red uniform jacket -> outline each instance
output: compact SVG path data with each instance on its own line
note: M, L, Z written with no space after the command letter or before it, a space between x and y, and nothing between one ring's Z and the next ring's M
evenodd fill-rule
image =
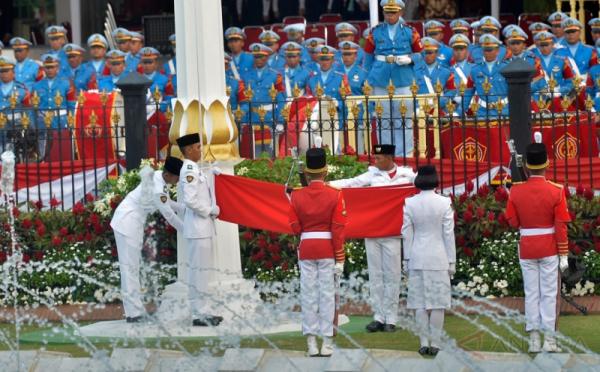
M310 260L334 258L336 262L343 262L345 258L344 246L344 230L346 222L346 214L343 196L341 191L318 181L311 181L309 186L292 192L289 214L289 222L293 231L297 234L311 232L331 232L332 239L302 239L299 248L299 260Z
M511 189L505 214L511 226L522 229L547 228L555 227L554 233L520 237L520 259L537 259L554 255L568 255L568 248L567 227L566 223L570 221L565 192L563 186L549 181L540 176L532 176L524 183L514 185Z

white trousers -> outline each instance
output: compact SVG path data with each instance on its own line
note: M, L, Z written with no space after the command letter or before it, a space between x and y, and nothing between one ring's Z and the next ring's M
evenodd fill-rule
M370 302L374 315L374 320L378 321L385 324L396 324L398 315L401 274L401 238L378 238L376 239L365 239L369 278Z
M140 316L145 313L145 308L142 301L140 279L139 273L140 269L142 242L115 231L114 234L117 247L119 266L120 270L122 299L126 317L133 317Z
M335 311L335 302L334 259L320 259L318 260L299 260L301 287L302 329L304 335L312 335L333 336L333 323Z
M211 237L202 239L186 239L186 247L188 270L187 284L189 287L189 297L192 315L193 319L208 315L211 315L209 311L211 299L206 297L209 285L214 275L214 250Z
M524 285L525 301L526 331L538 330L547 331L555 331L557 315L557 304L559 276L558 264L560 259L556 255L538 259L520 259Z

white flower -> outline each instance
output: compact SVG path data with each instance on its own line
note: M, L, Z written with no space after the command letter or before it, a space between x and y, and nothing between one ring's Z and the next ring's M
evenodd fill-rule
M483 279L479 276L474 276L473 278L473 282L476 283L483 283Z
M246 167L241 167L240 169L239 167L237 174L240 176L242 176L248 173L249 171L250 170Z

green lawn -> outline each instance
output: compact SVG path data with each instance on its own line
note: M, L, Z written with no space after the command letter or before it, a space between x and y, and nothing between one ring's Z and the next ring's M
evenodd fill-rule
M366 317L351 317L351 322L341 327L354 341L366 348L416 351L418 347L418 339L407 331L400 330L395 333L379 333L369 334L364 331L364 327L371 319ZM512 351L507 346L489 334L479 330L473 325L464 320L454 316L446 316L445 330L456 340L458 345L466 350L472 350L506 352ZM560 316L560 331L595 352L600 352L600 315L588 316ZM42 337L41 333L51 333L51 326L43 328L25 325L21 330L21 334L30 341L23 341L19 344L21 349L37 349L44 348L51 351L67 352L75 356L87 356L88 354L79 346L59 337ZM279 348L291 350L305 350L305 338L299 333L287 333L268 336L269 340ZM208 347L213 353L218 354L222 352L221 344L213 339L187 339L178 341L188 351L194 353ZM512 345L523 351L527 350L526 345L515 337L509 334L505 328L494 325L489 319L481 317L471 317L484 324L497 334L510 341ZM125 347L141 347L139 341L130 341L126 343L122 341L108 342L104 340L93 340L94 346L98 349L111 350L114 346ZM179 349L169 340L155 340L146 340L146 347L170 349ZM241 345L245 347L272 348L265 340L248 338L242 340ZM14 326L9 324L0 324L0 331L8 338L14 341ZM349 340L340 335L336 340L337 344L342 347L355 347ZM5 341L0 341L0 350L10 349ZM519 333L525 334L519 327ZM48 342L41 342L44 338Z

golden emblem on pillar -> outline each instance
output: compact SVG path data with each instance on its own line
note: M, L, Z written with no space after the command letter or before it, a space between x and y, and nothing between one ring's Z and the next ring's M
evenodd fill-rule
M453 151L454 153L455 159L459 160L476 161L483 161L486 159L487 151L487 147L478 142L472 137L467 137L466 139L454 147Z
M556 160L573 159L577 157L579 152L579 141L574 136L567 132L558 138L554 144L554 152Z

